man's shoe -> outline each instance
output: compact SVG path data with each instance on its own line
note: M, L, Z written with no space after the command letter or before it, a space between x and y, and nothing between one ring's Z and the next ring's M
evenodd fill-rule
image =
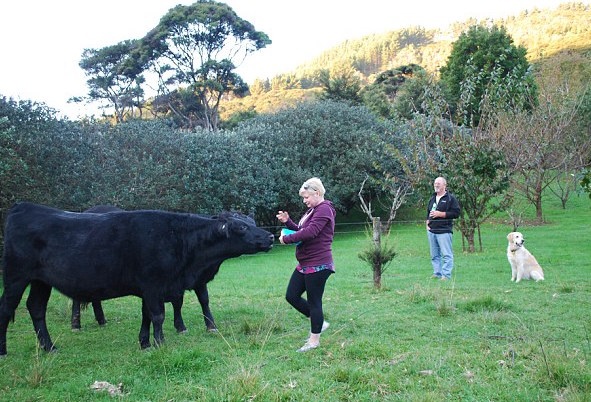
M330 325L330 323L326 321L323 321L323 324L321 329L321 333L328 329Z

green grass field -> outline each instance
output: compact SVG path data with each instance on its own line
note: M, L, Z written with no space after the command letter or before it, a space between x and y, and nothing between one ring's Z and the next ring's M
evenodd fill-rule
M50 354L38 350L24 298L8 331L8 355L0 361L0 401L87 401L91 400L164 401L591 401L591 229L591 203L586 196L573 197L563 211L556 200L546 199L546 225L521 227L527 246L544 268L546 281L513 283L506 257L506 235L512 228L500 216L497 223L484 225L482 233L484 252L462 254L460 233L454 236L456 263L452 281L444 282L430 279L431 271L423 222L396 224L389 240L399 252L382 278L382 291L373 290L371 269L356 255L370 243L364 225L341 226L334 245L337 273L328 280L325 296L325 316L332 326L322 335L320 348L303 354L295 351L306 339L310 324L284 301L284 292L295 263L293 246L276 246L271 252L227 261L209 287L213 312L220 330L218 334L206 333L196 296L187 292L183 313L190 332L179 336L172 327L171 306L165 325L166 344L160 348L140 351L137 340L141 316L141 300L131 297L104 302L108 323L103 329L94 322L91 310L83 312L82 332L70 331L68 300L54 291L48 311L48 326L59 352ZM112 397L89 388L96 380L122 385L122 395Z

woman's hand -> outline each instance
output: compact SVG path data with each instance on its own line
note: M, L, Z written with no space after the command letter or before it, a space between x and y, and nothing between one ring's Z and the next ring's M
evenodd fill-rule
M287 211L278 211L278 212L276 216L279 221L283 223L287 222L289 219L289 215Z

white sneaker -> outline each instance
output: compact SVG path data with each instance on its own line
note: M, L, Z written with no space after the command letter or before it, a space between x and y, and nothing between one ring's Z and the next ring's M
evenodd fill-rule
M313 349L317 348L319 345L319 343L313 344L309 342L306 342L302 347L297 350L297 352L306 352Z
M323 323L321 329L321 333L328 329L330 325L330 323L326 321L323 321Z

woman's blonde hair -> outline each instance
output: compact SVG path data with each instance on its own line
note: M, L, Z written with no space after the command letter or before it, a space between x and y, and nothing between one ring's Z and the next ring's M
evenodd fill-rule
M319 195L323 197L325 194L325 189L320 179L316 177L314 177L305 181L301 187L299 191L300 196L301 195L306 192L308 193L312 193L316 191L320 194Z

